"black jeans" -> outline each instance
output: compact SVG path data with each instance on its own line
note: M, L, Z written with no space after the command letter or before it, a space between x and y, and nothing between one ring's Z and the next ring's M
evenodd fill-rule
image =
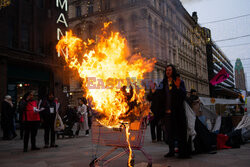
M55 133L54 128L55 114L49 114L51 115L46 115L48 116L44 118L44 137L45 145L49 145L49 136L51 140L50 145L54 145L55 143Z
M154 119L150 121L150 125L151 135L152 140L156 140L156 135L157 133L157 141L161 141L161 135L162 137L161 132L162 134L161 130L161 126L159 124L158 126L158 121L155 119ZM155 132L156 129L156 133Z
M24 129L24 149L28 149L29 136L31 133L31 147L34 148L36 147L36 137L39 126L39 121L26 121L23 123Z
M175 141L179 142L178 143L179 155L184 156L188 155L189 153L187 138L187 129L186 122L184 121L177 121L172 118L173 117L168 116L166 117L165 118L165 124L166 138L165 136L166 142L169 146L169 151L170 153L174 153L175 151Z

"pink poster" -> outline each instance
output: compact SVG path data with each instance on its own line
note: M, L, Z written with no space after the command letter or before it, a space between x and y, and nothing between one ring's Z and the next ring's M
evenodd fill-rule
M229 78L229 75L223 67L216 76L211 80L210 81L210 82L213 86L222 82Z

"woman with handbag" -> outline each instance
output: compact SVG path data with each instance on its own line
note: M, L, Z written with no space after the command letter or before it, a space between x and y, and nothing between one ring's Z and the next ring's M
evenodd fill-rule
M87 105L87 100L83 98L82 98L80 99L79 100L79 105L77 111L78 116L79 114L79 120L77 124L76 136L80 135L79 134L80 129L87 131L85 132L85 136L88 136L89 134L88 118Z

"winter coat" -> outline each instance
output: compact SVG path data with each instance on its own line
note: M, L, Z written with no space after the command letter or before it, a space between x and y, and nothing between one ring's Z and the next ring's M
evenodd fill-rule
M155 120L159 120L160 119L159 112L159 95L156 90L154 93L150 90L150 92L147 97L147 100L151 102L151 106L150 108L153 114L154 114L154 118Z
M87 106L84 104L80 105L82 106L78 106L77 113L79 116L82 117L83 120L81 122L81 118L80 119L79 124L80 122L80 126L82 130L87 130L89 129L88 122L88 117Z
M187 137L187 122L185 110L184 105L184 101L186 97L186 90L184 82L181 79L180 87L178 90L173 80L172 85L171 94L169 106L167 106L167 93L168 81L166 78L161 82L160 87L157 91L158 91L159 95L158 100L159 98L159 112L160 118L162 118L160 122L164 126L171 126L168 128L171 128L174 132L176 137L180 138L184 138L183 139ZM169 107L171 111L171 113L170 114L166 114L167 107ZM166 122L166 118L171 121L171 125L167 124Z
M50 100L44 99L41 101L40 102L40 106L39 104L40 109L43 108L45 109L39 113L41 113L41 115L42 119L47 123L52 122L50 121L55 120L56 112L57 108L56 107L56 102L55 104L54 100Z
M26 107L26 108L23 113L23 120L26 121L40 121L40 117L39 113L34 111L35 108L37 108L37 103L34 99L33 101L28 101Z
M13 107L7 102L5 101L3 101L2 104L1 122L2 129L3 128L10 128L13 121L14 113Z

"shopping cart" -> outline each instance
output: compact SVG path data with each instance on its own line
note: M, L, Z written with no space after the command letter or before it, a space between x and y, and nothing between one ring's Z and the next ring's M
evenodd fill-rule
M99 157L94 159L90 164L89 166L92 167L107 166L107 164L114 160L115 160L125 155L125 154L129 154L129 150L128 145L126 138L126 134L124 126L128 126L124 124L121 124L121 128L107 128L101 125L96 121L93 121L92 128L92 141L94 144L113 147L111 149ZM143 119L136 121L135 122L130 124L130 137L129 139L132 151L133 150L137 150L141 151L148 161L148 167L152 167L152 159L150 155L144 151L143 147L144 141L144 137L147 125L147 120L148 119L144 118ZM111 158L105 160L108 156L118 149L119 148L123 149L123 151L117 154ZM134 154L132 154L131 166L134 166Z

